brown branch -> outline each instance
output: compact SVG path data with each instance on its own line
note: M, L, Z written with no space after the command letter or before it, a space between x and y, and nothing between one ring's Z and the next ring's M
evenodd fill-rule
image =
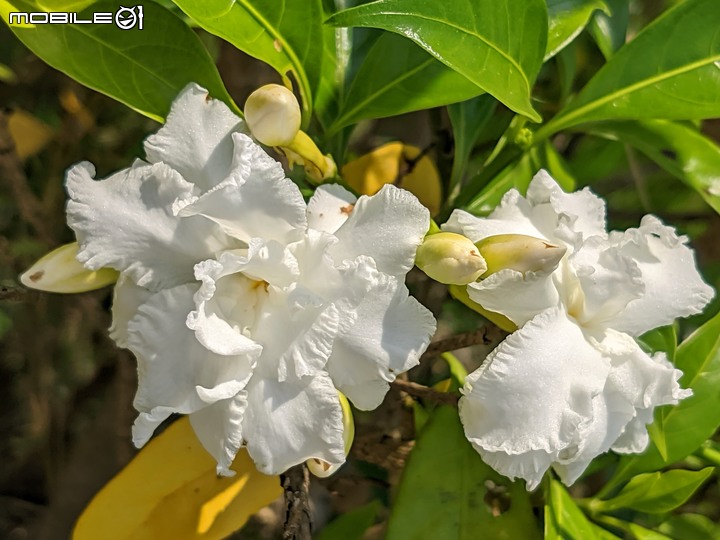
M0 181L4 181L10 189L14 197L18 210L24 221L30 224L45 243L51 245L55 243L54 237L44 217L41 203L28 187L22 164L15 151L15 144L9 131L8 122L8 113L0 110Z
M453 393L440 392L429 387L412 382L400 379L397 379L390 384L394 387L414 397L435 401L439 403L453 406L457 406L458 396Z
M281 477L281 481L284 492L285 508L285 518L283 534L283 540L311 540L312 521L309 502L309 472L304 463L288 469Z
M421 360L437 356L443 353L460 349L479 344L489 345L495 341L503 340L507 333L495 325L488 325L480 328L474 331L456 335L443 339L431 342L427 349L421 357Z
M397 187L402 187L403 179L413 172L416 166L422 158L426 156L434 146L433 142L420 151L418 155L413 158L410 158L403 152L396 177L392 183Z

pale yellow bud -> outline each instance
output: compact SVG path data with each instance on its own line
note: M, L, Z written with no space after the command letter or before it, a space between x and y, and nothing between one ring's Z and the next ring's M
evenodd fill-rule
M487 263L487 269L481 277L485 277L504 269L511 269L520 272L551 272L555 269L566 252L566 247L555 245L545 240L529 236L517 234L505 234L488 237L480 241L476 245Z
M338 395L342 411L344 448L345 454L348 455L354 439L355 432L353 414L349 403L347 399L342 393L338 391ZM311 473L318 477L324 478L334 474L342 465L332 465L320 459L312 458L306 461L306 465Z
M483 257L471 240L460 234L448 232L441 232L427 236L417 251L416 258L416 265L434 280L444 284L465 285L477 280L486 270L487 266Z
M301 122L301 112L299 104L294 94L283 86L275 84L268 84L254 91L248 98L245 104L244 115L249 128L253 136L261 143L273 147L290 145L295 138L300 128Z
M86 269L76 258L78 251L78 243L74 242L57 248L44 256L20 276L21 283L27 287L49 292L64 293L78 293L98 289L116 282L119 274L113 269L105 268L95 271Z

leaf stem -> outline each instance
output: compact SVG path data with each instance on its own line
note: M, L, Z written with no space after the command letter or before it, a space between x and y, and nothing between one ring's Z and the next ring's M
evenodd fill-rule
M394 387L414 397L431 400L443 404L454 406L456 406L459 398L456 394L437 391L432 388L409 381L397 379L390 384Z

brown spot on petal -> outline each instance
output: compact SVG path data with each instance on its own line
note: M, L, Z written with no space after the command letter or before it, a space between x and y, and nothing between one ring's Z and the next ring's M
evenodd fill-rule
M208 92L205 97L205 101L209 103L211 100L212 102L212 98Z
M44 275L45 271L44 270L40 270L36 272L29 276L30 281L35 282L39 281Z
M340 208L340 211L341 213L346 215L350 215L354 208L354 206L353 204L349 204L345 206Z

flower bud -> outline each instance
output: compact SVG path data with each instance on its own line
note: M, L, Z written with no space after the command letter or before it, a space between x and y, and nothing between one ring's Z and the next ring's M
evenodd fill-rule
M295 138L300 128L301 122L301 113L299 104L294 94L283 86L275 84L268 84L254 91L248 98L245 104L244 115L249 128L253 136L261 143L273 147L290 145Z
M477 247L466 237L456 233L446 232L441 232L427 236L417 251L416 258L416 265L430 277L438 282L446 284L465 285L478 279L486 271L487 266Z
M487 264L487 269L481 277L485 277L504 269L511 269L520 272L551 272L555 269L566 252L566 247L555 245L545 240L529 236L517 234L505 234L488 237L480 241L476 245L480 253L484 258Z
M20 276L21 283L27 287L49 292L64 293L78 293L102 288L117 281L118 272L109 268L105 268L95 271L86 269L76 258L78 251L78 243L74 242L60 247L45 255Z
M342 393L338 391L338 395L342 411L344 445L345 455L348 455L354 439L354 422L351 408L347 399ZM323 460L315 458L311 458L305 462L310 472L316 476L322 478L328 477L335 473L343 464L332 465Z

